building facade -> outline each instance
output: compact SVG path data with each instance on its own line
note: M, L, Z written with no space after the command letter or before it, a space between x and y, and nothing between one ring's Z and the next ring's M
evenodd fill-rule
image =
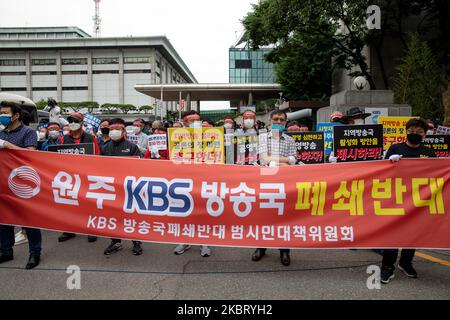
M161 104L154 98L149 97L135 90L134 86L138 84L182 83L197 83L196 79L166 37L162 36L146 37L95 38L76 27L53 28L0 28L0 90L25 96L36 102L51 97L61 102L95 101L99 103L131 104L137 107L148 105L161 108ZM178 110L178 102L163 102L162 109L172 111Z
M266 61L263 56L271 51L271 49L250 50L247 48L239 48L233 47L229 49L229 83L276 83L276 79L273 68L273 64Z

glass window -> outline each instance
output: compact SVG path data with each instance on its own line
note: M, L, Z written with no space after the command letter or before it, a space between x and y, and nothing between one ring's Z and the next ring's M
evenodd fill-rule
M66 59L62 59L62 65L86 65L87 63L87 58L64 58Z
M150 62L150 58L148 57L124 57L124 63L148 63Z
M2 59L4 60L0 60L0 65L3 66L25 66L25 59Z
M32 59L32 65L56 65L56 59Z
M117 64L119 63L119 59L118 57L115 57L111 58L94 58L93 60L93 64Z

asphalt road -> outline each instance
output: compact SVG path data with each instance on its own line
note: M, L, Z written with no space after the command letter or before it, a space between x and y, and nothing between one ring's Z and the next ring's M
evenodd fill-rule
M404 299L450 299L450 251L421 251L415 259L415 267L419 274L419 279L409 279L397 269L392 282L377 289L368 289L367 284L368 277L367 266L380 264L381 256L369 250L293 250L291 267L283 267L279 261L278 250L268 250L267 255L259 262L251 261L252 249L238 248L213 248L211 257L203 258L195 246L181 256L173 255L173 245L145 243L143 256L133 256L131 252L131 241L123 241L123 250L111 256L105 256L102 251L109 243L108 239L100 238L96 243L88 243L85 236L79 236L64 243L57 243L58 232L43 232L44 248L41 264L34 270L24 270L28 255L28 244L23 244L15 247L15 260L0 265L0 300L7 299L385 299L389 300ZM67 281L71 274L65 273L71 264L80 267L80 289L68 290Z

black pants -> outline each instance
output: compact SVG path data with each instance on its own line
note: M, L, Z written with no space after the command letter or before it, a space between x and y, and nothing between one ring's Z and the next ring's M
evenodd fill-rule
M383 252L383 257L382 264L383 266L387 266L394 267L394 265L397 259L399 249L384 249ZM411 264L415 253L415 249L402 249L399 263L402 265L406 265Z
M14 230L15 232L14 226L6 225L0 225L0 253L3 255L13 255L13 247L15 243L15 235ZM25 228L29 244L29 253L32 254L38 255L41 253L42 241L41 231L39 229L31 228Z
M117 239L113 238L111 239L112 243L116 244L114 243L121 243L121 239ZM141 244L141 241L134 241L133 239L132 243L135 244Z
M280 254L284 252L289 253L290 253L290 249L279 249L280 253ZM265 251L268 249L264 248L258 248L258 250L262 250L265 254Z

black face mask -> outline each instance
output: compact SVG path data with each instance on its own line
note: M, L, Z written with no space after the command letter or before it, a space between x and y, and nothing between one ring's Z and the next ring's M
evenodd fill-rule
M105 127L103 128L101 128L101 130L102 134L106 135L109 134L110 130L109 128Z
M414 133L409 133L411 134L407 134L407 139L411 144L416 145L420 144L422 141L423 137L421 135Z

